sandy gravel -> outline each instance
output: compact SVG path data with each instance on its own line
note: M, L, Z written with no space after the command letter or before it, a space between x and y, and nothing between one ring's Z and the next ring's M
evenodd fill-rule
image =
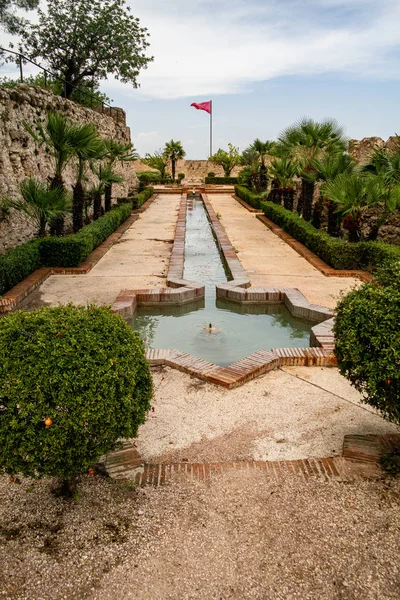
M397 428L384 420L370 407L360 403L360 396L340 374L337 369L321 368L293 367L274 371L230 391L201 381L171 368L153 369L155 386L154 412L150 413L146 424L139 429L138 449L145 460L151 462L166 462L187 460L191 462L208 462L229 460L275 460L333 456L341 454L344 435L354 433L362 434L371 433L398 432Z
M12 600L77 600L89 598L93 600L236 599L394 600L400 597L399 541L400 513L400 482L381 481L350 484L313 480L306 482L292 476L271 482L262 472L237 472L219 476L209 483L185 483L135 491L97 478L83 478L79 502L67 502L53 497L49 492L49 482L29 487L28 482L11 485L5 477L0 478L0 597Z

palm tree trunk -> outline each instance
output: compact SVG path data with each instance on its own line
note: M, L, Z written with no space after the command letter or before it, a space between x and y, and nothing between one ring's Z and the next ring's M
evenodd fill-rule
M323 210L323 199L320 197L316 203L315 203L313 211L312 224L316 229L320 229L321 227L321 218Z
M74 186L73 193L73 229L74 233L78 232L83 226L83 216L84 198L85 200L84 192L82 184L79 182Z
M260 191L264 191L267 189L268 183L267 167L263 164L261 164L260 169L259 179L260 185Z
M175 180L175 176L176 164L175 159L171 159L171 165L172 175L172 179Z
M64 233L64 216L58 216L51 220L50 225L50 235L62 236ZM59 188L64 189L64 183L61 174L56 174L52 179L50 184L50 188L53 189Z
M338 216L336 210L336 206L334 202L325 199L325 204L327 207L327 233L333 237L339 237L340 229Z
M106 184L104 189L105 207L105 212L107 212L111 210L112 198L111 199L112 185L110 184Z
M101 210L102 196L100 192L96 192L94 196L93 205L93 220L97 220L101 215Z
M283 191L283 202L285 209L292 211L293 211L294 201L294 196L295 192L294 188L290 187L291 188L284 188Z
M302 182L303 209L303 218L307 221L311 221L312 216L313 200L315 184L307 180L303 179Z

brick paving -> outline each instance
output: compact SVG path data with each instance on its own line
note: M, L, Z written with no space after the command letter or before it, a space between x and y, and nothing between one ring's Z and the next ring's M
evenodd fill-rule
M345 436L343 457L312 458L293 460L267 461L237 461L197 463L182 462L176 463L144 463L134 443L126 442L121 450L111 453L103 459L103 463L109 476L114 479L131 481L140 486L150 485L155 486L184 480L195 481L206 481L216 478L221 473L240 470L252 471L261 471L276 481L285 476L295 476L305 480L312 478L341 481L355 481L367 478L373 479L382 477L383 473L378 463L382 448L386 448L385 442L381 438L390 438L392 444L399 444L400 436L392 435L381 436L375 435L367 436ZM354 448L354 438L363 439L364 448L371 448L371 454L366 457L364 451L357 453ZM354 450L350 459L348 453L351 446Z

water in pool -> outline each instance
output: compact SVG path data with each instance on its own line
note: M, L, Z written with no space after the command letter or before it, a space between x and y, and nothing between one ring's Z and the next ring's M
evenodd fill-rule
M225 282L229 279L214 238L203 203L199 197L188 198L185 249L184 279L205 283L205 299L198 302L176 307L142 307L138 308L133 319L133 328L140 333L148 348L172 348L177 349L221 366L226 366L259 350L283 347L308 347L312 324L292 316L284 305L245 306L216 298L215 287L218 283Z

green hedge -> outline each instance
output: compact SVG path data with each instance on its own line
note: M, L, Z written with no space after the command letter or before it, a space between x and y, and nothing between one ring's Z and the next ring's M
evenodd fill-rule
M249 191L248 189L244 187L239 185L235 185L235 193L238 197L246 202L254 208L259 209L261 208L262 197Z
M231 185L238 184L238 178L236 177L213 177L207 176L205 179L205 183L208 184L229 184Z
M317 229L293 212L287 210L283 207L270 202L262 202L261 206L265 215L316 254L329 265L337 269L368 269L381 266L384 262L400 259L400 246L391 245L383 242L368 242L350 243L345 240L332 237L327 233Z
M79 266L96 247L97 247L123 223L128 218L131 213L131 204L121 204L104 215L94 222L80 230L77 234L63 237L56 237L52 236L40 240L40 256L41 264L45 266L74 267Z
M29 275L40 266L40 240L34 240L9 250L4 254L0 256L0 296L16 285Z
M139 209L154 193L154 188L152 187L146 187L143 191L136 195L131 198L132 204L132 208L135 209Z

